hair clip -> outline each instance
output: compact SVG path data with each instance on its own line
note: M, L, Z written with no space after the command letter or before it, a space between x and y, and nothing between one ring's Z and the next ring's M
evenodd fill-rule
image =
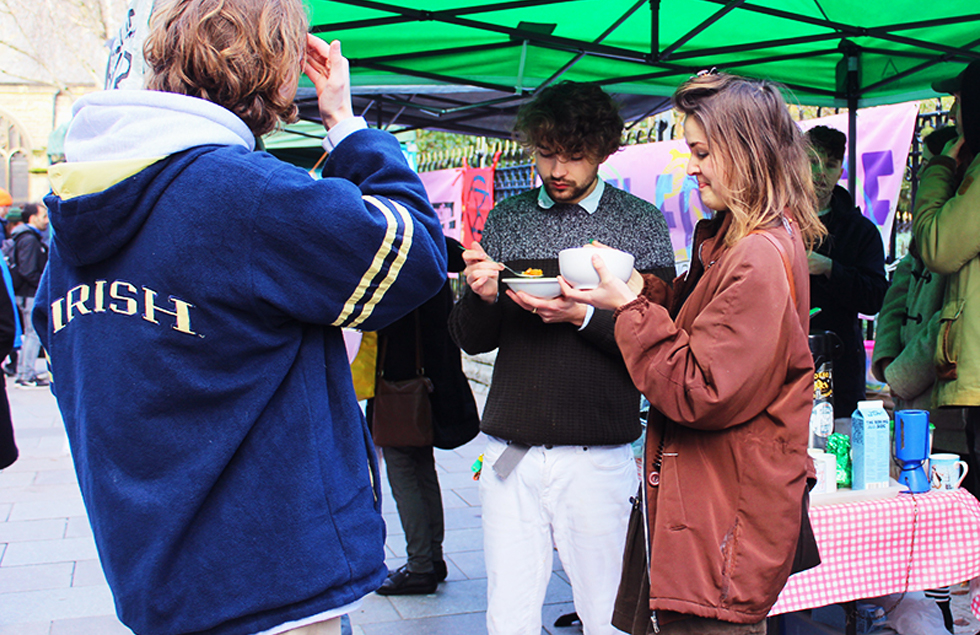
M692 78L697 77L701 77L709 75L715 75L719 73L716 67L713 67L709 69L704 69L697 72Z

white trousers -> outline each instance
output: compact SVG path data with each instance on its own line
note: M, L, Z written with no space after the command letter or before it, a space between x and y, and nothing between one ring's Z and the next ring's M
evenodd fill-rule
M330 619L287 631L280 635L341 635L341 616Z
M630 446L533 446L506 479L499 478L491 466L507 446L505 441L491 437L486 449L480 483L488 589L487 627L490 635L541 635L542 608L551 575L554 543L572 586L574 603L586 635L609 635L620 632L610 624L621 572L622 557L631 505L629 499L638 489L637 467Z

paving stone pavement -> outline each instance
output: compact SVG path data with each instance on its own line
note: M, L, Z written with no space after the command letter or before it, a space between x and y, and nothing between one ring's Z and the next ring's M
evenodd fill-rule
M112 597L101 569L77 483L62 421L51 392L45 389L19 389L7 378L7 393L11 407L20 459L0 474L0 635L119 635L132 633L116 619ZM438 470L443 492L446 522L445 553L450 575L436 593L427 596L383 597L372 593L351 617L355 635L478 635L485 633L486 575L483 561L481 518L477 484L472 478L471 465L482 450L485 441L481 437L454 451L436 450ZM388 527L387 562L390 569L403 565L406 559L404 537L383 468L383 512ZM545 624L552 624L559 615L573 610L570 585L556 558L544 612ZM552 629L542 633L579 634L580 627Z
M116 619L113 601L101 569L73 469L63 425L50 391L18 389L9 378L6 383L21 459L0 474L0 635L123 635L132 632ZM471 465L482 450L485 441L481 437L454 451L436 450L436 460L443 493L446 522L445 553L450 576L436 593L424 596L384 597L372 593L352 616L354 635L485 635L486 577L482 551L481 512L476 482L472 480ZM544 611L544 633L551 635L580 635L580 627L558 628L551 626L557 617L573 610L570 584L556 556ZM387 563L391 569L402 565L406 560L404 535L385 479L383 509L388 528ZM969 613L965 595L954 596L954 613L968 623L957 627L957 633L975 633L979 626ZM477 394L482 407L483 394Z

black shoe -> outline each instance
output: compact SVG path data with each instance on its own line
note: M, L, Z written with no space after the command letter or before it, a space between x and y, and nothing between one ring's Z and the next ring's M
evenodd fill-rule
M434 561L434 574L436 577L437 582L442 582L446 580L448 576L448 569L445 560L440 560L438 561Z
M17 373L16 367L8 363L4 363L0 367L5 375L9 377L15 377Z
M581 620L576 612L572 612L574 613L565 614L556 619L554 626L557 627L569 627L577 623L581 625Z
M435 573L415 573L408 570L406 564L390 574L377 591L378 595L413 595L434 593L438 586L438 581Z
M30 380L18 379L15 382L15 386L19 388L33 389L34 388L46 388L50 386L50 382L46 379L42 378L35 378Z

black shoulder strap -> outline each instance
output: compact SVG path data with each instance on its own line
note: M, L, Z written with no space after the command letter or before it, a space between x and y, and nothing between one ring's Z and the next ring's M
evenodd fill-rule
M418 376L425 376L424 368L422 346L421 329L420 318L418 309L414 309L412 313L414 319L415 329L415 360L416 372ZM384 370L384 362L386 357L387 347L387 336L379 334L379 349L376 364L376 377L379 382L383 378Z

